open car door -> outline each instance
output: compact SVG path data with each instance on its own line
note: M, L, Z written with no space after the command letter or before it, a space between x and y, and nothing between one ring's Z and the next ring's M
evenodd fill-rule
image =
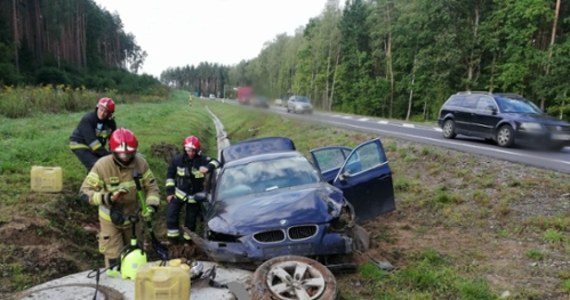
M346 147L329 147L319 148L311 151L313 161L320 170L323 178L333 185L343 190L345 198L353 205L358 221L364 221L394 210L395 204L392 174L380 139L373 139L359 145L351 151Z

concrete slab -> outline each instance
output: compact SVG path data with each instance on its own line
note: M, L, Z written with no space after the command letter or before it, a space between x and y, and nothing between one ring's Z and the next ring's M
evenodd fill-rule
M100 276L98 289L95 278L89 278L88 275L91 271L86 271L80 273L74 274L50 281L37 286L18 294L14 299L53 299L61 300L92 299L97 291L97 299L114 300L123 299L128 300L135 299L135 281L112 278L103 273ZM217 283L224 284L231 286L241 285L243 287L249 287L251 280L252 272L245 270L233 268L227 268L213 262L202 261L205 272L216 265L216 275L215 280ZM240 300L227 288L219 288L211 287L208 283L208 279L198 279L191 282L191 289L190 300L236 299Z

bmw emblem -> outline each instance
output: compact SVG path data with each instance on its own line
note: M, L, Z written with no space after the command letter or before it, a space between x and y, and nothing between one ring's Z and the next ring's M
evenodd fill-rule
M281 221L280 219L280 225L284 226L287 222L287 220L286 219L282 219Z

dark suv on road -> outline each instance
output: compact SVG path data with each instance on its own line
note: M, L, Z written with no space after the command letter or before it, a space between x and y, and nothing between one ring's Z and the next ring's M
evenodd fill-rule
M443 105L439 113L438 123L441 128L445 138L452 139L458 134L477 137L494 141L501 147L510 147L516 144L558 150L570 144L570 123L551 117L546 114L532 102L516 94L507 94L483 92L459 92L448 99Z

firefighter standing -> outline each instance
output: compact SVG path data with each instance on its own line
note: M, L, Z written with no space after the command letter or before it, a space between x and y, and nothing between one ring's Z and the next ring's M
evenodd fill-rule
M200 206L193 198L193 194L203 191L204 187L205 174L210 173L219 166L218 161L209 157L202 156L200 152L200 142L198 138L194 136L188 136L183 141L184 152L177 155L171 161L167 171L166 182L167 216L167 237L171 244L178 244L180 237L179 218L182 207L186 205L186 213L184 226L195 232L197 219L200 212ZM183 236L184 242L191 242L191 237L184 232Z
M83 183L80 190L81 199L99 208L100 231L98 235L99 251L104 254L106 267L118 264L120 259L120 254L124 246L128 244L132 236L132 225L129 220L129 216L137 216L140 209L134 177L138 175L142 177L141 181L146 197L146 203L149 209L141 214L146 221L151 219L159 204L159 188L146 160L137 153L138 142L134 134L129 129L119 128L110 136L110 149L112 154L98 160L88 174ZM141 234L136 236L140 238Z
M70 148L89 172L98 159L109 154L105 146L108 139L116 128L116 123L113 117L115 109L115 102L110 98L104 97L99 100L95 110L87 113L83 116L78 125L72 133L70 137Z

